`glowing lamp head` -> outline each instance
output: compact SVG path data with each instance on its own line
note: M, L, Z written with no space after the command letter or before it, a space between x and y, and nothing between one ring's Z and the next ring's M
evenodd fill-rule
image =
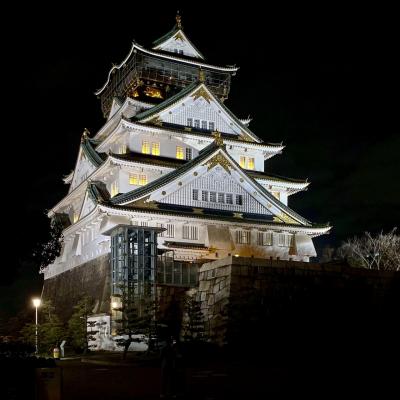
M238 257L239 257L239 254L236 254L233 256Z
M41 303L41 299L37 298L36 298L32 300L34 307L40 307Z
M118 308L118 303L116 302L112 302L112 308L114 309Z

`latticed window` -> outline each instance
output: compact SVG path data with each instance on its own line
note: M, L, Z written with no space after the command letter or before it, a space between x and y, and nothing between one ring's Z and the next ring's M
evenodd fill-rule
M229 193L227 194L226 195L226 203L229 204L233 204L233 195Z
M171 238L175 237L175 226L172 224L167 224L166 227L165 237Z
M198 240L198 227L195 226L185 225L183 227L183 239Z
M218 202L220 203L224 203L225 201L225 197L224 193L218 193Z
M165 225L161 223L157 223L156 226L159 228L165 228ZM163 232L158 233L159 238L160 237L164 237L165 233L165 231L161 231Z
M139 185L146 185L148 183L147 176L147 175L142 174L140 175L139 176Z
M134 185L138 185L138 175L136 174L131 174L129 177L129 184Z
M192 149L190 148L186 148L186 160L191 160L192 158Z
M203 120L202 121L202 129L207 130L207 121Z
M160 154L160 143L156 142L153 142L152 145L152 155L159 156Z
M236 195L236 205L243 205L243 196L241 195Z
M273 236L272 232L266 232L264 238L264 245L271 246L273 245Z
M119 193L118 183L119 182L115 181L111 184L111 197L113 197Z
M263 232L257 232L257 245L261 246L264 245L264 237L265 233Z
M240 156L240 158L239 163L242 168L245 168L246 166L246 157L242 156Z
M204 191L203 189L202 194L202 201L208 201L208 191Z
M254 158L250 157L249 156L247 163L247 169L252 170L254 170L255 166Z
M209 123L209 130L214 131L215 129L215 123L211 121Z
M278 235L278 245L284 247L290 247L292 243L292 239L293 235L281 233L281 234Z
M123 144L119 146L119 154L125 154L127 150L127 146L124 144Z
M150 154L150 143L147 141L143 141L142 144L142 153L145 154Z
M198 189L193 189L192 194L193 201L194 200L198 200L199 198L199 193Z
M187 126L192 127L193 125L193 119L192 118L188 118L187 121Z
M177 146L176 149L176 158L179 159L184 159L184 154L183 147L181 146Z
M210 192L210 202L216 202L217 200L217 193L215 192Z
M239 230L237 231L236 232L236 243L241 244L250 244L250 231L243 230Z
M196 128L200 128L200 120L199 119L195 119L194 122L194 127Z

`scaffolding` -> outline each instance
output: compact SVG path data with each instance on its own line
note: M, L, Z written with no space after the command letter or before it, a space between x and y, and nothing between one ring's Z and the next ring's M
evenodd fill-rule
M183 88L199 78L199 68L198 66L187 63L163 59L145 54L139 51L134 51L129 59L122 68L114 69L111 76L110 81L100 96L102 110L104 117L108 115L114 97L125 98L136 90L140 85L152 85L157 84L161 87L165 87L178 89ZM225 72L210 70L203 68L205 78L205 82L212 92L218 97L226 99L230 91L231 72Z

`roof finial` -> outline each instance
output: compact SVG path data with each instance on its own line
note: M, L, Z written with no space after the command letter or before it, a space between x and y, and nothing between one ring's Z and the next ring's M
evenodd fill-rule
M206 79L205 72L202 68L199 68L199 81L204 83Z
M180 29L182 28L181 21L181 17L179 13L179 9L177 12L176 19L176 23L178 28Z
M84 130L82 134L81 140L82 142L87 139L90 134L89 130L86 128L84 128Z
M214 141L217 146L223 146L223 137L222 139L221 134L219 131L215 131L213 132L212 133L213 138L214 136Z

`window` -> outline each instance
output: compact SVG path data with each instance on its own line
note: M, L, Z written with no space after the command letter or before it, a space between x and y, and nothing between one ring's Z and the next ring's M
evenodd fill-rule
M140 223L140 227L141 226L147 227L148 226L148 222L146 221L141 221Z
M272 232L266 232L265 235L264 241L264 245L271 246L273 245L273 236Z
M119 148L118 153L121 154L125 154L127 150L127 146L124 144L120 145Z
M135 174L131 174L129 177L129 184L134 185L138 185L138 176Z
M174 51L176 53L178 53L178 49L175 48Z
M257 245L261 246L264 245L264 232L258 232L257 235Z
M238 231L236 231L236 243L241 244L250 244L250 231L240 230Z
M176 149L176 158L179 159L184 159L183 147L181 146L177 146Z
M201 125L202 129L207 130L207 121L202 120L202 127Z
M209 124L209 130L214 131L215 129L215 123L210 121Z
M203 189L202 194L202 201L208 201L208 191L204 191Z
M254 170L255 164L254 162L254 158L249 157L247 163L247 169L252 170Z
M218 203L224 203L225 201L225 197L224 193L218 193Z
M187 126L192 127L193 125L193 119L192 118L188 118L187 121Z
M192 196L193 200L197 200L199 199L198 197L199 193L198 189L193 189Z
M152 155L159 156L160 154L160 143L156 142L153 142L152 145Z
M192 158L192 149L190 148L186 148L186 160L191 160Z
M166 227L165 237L171 238L175 237L175 226L172 224L167 224Z
M245 168L246 166L246 157L242 156L240 156L240 162L239 160L240 167Z
M145 154L150 154L150 145L148 141L143 141L142 144L142 153Z
M113 197L118 194L119 190L118 186L118 182L116 181L114 181L111 185L111 197Z
M226 203L229 204L233 204L233 195L228 193L227 195L226 193Z
M281 233L278 237L278 245L282 247L291 247L292 235L285 234Z
M210 192L210 202L216 202L217 200L217 193L215 192Z
M200 128L200 120L196 119L194 121L194 127L196 128Z
M241 195L236 195L236 205L243 205L243 196Z
M183 54L183 50L179 50L179 54Z
M139 175L139 185L146 185L148 183L147 176L148 175Z
M198 227L195 226L185 225L183 227L183 239L198 240Z

